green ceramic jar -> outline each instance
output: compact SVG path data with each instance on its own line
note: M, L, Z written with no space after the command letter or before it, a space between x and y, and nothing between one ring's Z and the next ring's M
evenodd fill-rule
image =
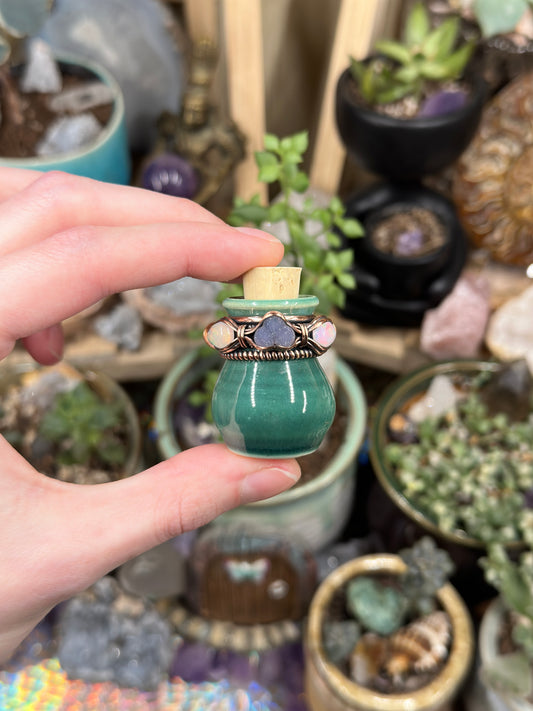
M213 394L212 408L214 420L226 444L232 451L249 456L267 458L286 458L302 456L316 450L331 425L335 412L335 399L331 386L316 357L307 357L299 359L273 360L225 360ZM286 316L311 316L319 300L313 296L301 296L295 299L260 301L232 298L224 300L223 305L231 318L260 317L273 312Z

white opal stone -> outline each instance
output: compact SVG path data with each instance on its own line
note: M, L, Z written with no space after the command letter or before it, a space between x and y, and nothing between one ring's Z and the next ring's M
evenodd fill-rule
M335 340L336 336L336 328L334 324L330 321L326 321L315 329L313 331L313 337L316 342L323 347L327 348L332 345Z
M214 324L208 329L207 335L207 339L212 346L217 349L222 349L229 345L234 340L234 331L232 327L226 323L222 321Z

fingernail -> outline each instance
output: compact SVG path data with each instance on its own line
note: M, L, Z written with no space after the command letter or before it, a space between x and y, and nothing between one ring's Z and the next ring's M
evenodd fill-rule
M258 238L263 239L269 242L276 243L281 242L278 238L262 230L254 228L244 227L238 227L236 228L239 232Z
M241 499L242 503L249 503L269 498L285 490L297 482L300 477L300 472L296 465L294 469L288 469L277 467L270 467L258 470L247 476L241 483Z

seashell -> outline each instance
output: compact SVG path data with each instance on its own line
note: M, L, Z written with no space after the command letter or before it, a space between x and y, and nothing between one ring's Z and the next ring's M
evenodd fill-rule
M495 261L526 267L533 261L533 202L532 198L533 172L533 74L524 74L519 76L495 96L484 112L477 134L457 163L452 182L452 194L462 225L475 246L486 249Z
M434 670L447 657L451 633L451 625L448 615L443 611L437 611L418 619L394 633L389 639L388 648L388 655L384 665L385 671L392 676L403 675L412 670L416 672L426 672Z
M374 633L370 632L365 634L360 638L353 651L350 658L350 675L353 681L363 686L367 685L369 681L377 676L382 668L388 653L388 639Z

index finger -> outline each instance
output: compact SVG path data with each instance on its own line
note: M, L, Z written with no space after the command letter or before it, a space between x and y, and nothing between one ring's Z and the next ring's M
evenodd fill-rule
M0 201L6 199L29 186L36 180L44 174L42 172L30 169L16 168L0 166Z
M283 258L284 245L273 236L258 230L241 231L223 224L195 223L164 224L129 227L83 227L64 232L0 259L0 358L8 354L15 341L40 331L80 311L108 294L168 282L186 275L213 281L228 281L236 278L255 266L274 266Z

